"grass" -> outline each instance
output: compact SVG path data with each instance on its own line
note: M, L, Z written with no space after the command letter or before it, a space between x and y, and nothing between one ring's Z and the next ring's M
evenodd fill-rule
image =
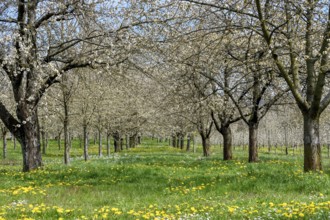
M117 154L111 153L110 157L97 157L97 146L93 144L90 148L91 159L87 162L83 161L82 152L78 142L74 142L72 153L72 162L69 167L62 164L62 151L59 151L55 141L51 141L47 153L43 158L45 166L38 170L28 173L21 173L21 157L19 149L13 150L10 141L8 148L8 158L0 160L0 220L7 219L189 219L330 219L330 169L329 158L323 157L324 172L316 173L302 173L302 157L297 150L295 154L285 155L283 151L277 150L277 154L268 152L266 148L260 149L260 162L252 164L247 163L247 150L237 147L234 152L235 160L223 162L220 147L212 147L212 155L209 159L201 157L202 153L199 145L196 153L187 152L161 144L151 140L146 140L143 144L133 149L125 150Z

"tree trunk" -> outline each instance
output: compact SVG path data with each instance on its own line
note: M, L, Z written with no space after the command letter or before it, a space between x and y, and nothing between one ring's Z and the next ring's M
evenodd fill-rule
M67 103L65 101L64 104L64 118L63 123L64 141L64 164L69 165L70 163L70 144L68 128L69 124L68 107Z
M183 149L184 147L184 137L182 134L180 137L180 148Z
M191 135L191 137L193 145L193 153L196 153L196 143L195 136L193 135Z
M140 135L137 137L137 143L139 144L143 143L141 142L142 140L140 139L142 139Z
M249 126L249 160L247 161L252 162L257 162L258 160L258 145L257 141L258 133L258 124L256 123L250 123Z
M232 134L231 130L230 125L222 125L221 128L221 133L223 137L223 160L232 160Z
M190 145L191 139L189 134L187 137L187 143L186 150L189 151L190 151L190 147L191 143Z
M211 147L210 142L210 138L208 137L202 136L202 140L203 152L203 156L208 157L210 156L210 145Z
M312 171L317 171L322 170L321 155L321 148L319 134L319 116L312 118L309 114L305 114L303 115L304 119L304 170L305 172Z
M177 146L176 143L177 143L176 139L176 135L173 135L172 138L172 147L176 147Z
M99 137L99 141L98 156L101 157L102 155L102 135L101 130L98 130Z
M113 134L114 142L114 152L120 152L120 137L118 132L116 132Z
M29 111L30 111L29 121L24 121L24 123L22 123L22 128L19 135L18 139L21 145L22 152L23 158L23 172L28 172L32 170L36 169L42 166L42 158L41 151L40 136L39 125L37 113L37 109L32 111L24 109L20 109L17 111L21 111L20 115L24 115L29 114L24 111Z
M131 136L130 136L129 140L129 144L130 148L134 148L136 145L136 134L135 134Z
M7 132L5 129L2 131L3 143L3 159L6 159L7 155L7 141L6 136Z
M129 137L127 134L125 138L126 142L125 140L126 148L127 149L129 149Z
M46 152L46 147L47 149L46 142L46 133L43 127L41 132L42 146L42 154L44 154L45 156Z
M108 132L107 137L107 155L109 158L110 154L110 135Z
M87 129L87 125L83 125L83 132L84 148L84 160L87 161L88 159L88 136Z
M120 138L120 148L121 152L123 149L123 145L124 139L122 138Z

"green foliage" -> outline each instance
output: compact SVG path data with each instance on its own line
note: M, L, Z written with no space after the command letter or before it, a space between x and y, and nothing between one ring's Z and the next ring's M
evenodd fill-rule
M58 150L57 143L52 141L44 157L45 167L29 173L20 172L21 166L19 149L13 150L10 141L8 147L8 159L0 160L0 219L184 219L285 219L289 218L298 219L328 219L330 215L330 184L328 159L324 158L325 173L302 173L302 155L286 155L282 152L277 154L265 152L260 154L261 162L252 164L247 163L247 153L240 148L234 150L235 159L231 161L222 161L221 149L217 146L212 148L213 152L211 158L203 158L199 145L196 153L187 152L150 140L143 140L143 145L133 149L125 150L117 154L111 153L110 157L97 157L97 146L90 146L91 160L84 162L78 140L73 143L72 156L72 162L70 166L62 165L62 151Z

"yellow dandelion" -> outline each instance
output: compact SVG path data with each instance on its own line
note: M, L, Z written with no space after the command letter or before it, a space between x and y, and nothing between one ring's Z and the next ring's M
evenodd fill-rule
M133 210L131 210L126 213L130 215L131 215L136 211Z
M111 208L111 211L116 212L120 210L117 208Z
M234 207L228 207L228 211L230 214L234 213L235 209Z
M64 209L59 207L59 209L58 207L56 211L59 213L63 213L64 211Z

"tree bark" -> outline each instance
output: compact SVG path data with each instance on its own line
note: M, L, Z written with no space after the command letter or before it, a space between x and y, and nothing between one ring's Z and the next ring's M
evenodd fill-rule
M84 160L87 161L88 159L88 136L87 129L87 125L83 125L83 132L84 148Z
M64 164L69 165L70 163L70 144L68 128L69 124L68 106L68 103L66 102L64 102L64 118L63 123L64 141Z
M6 159L7 155L7 141L6 137L7 131L6 129L3 129L2 133L3 141L3 159Z
M258 145L257 141L258 133L258 124L256 123L250 123L249 126L249 158L248 160L251 164L251 162L257 162L258 160Z
M32 170L36 169L42 166L42 160L41 149L40 138L39 125L37 113L37 110L34 110L30 112L29 121L23 121L22 124L22 128L20 131L20 136L18 137L19 143L20 141L23 157L23 172L28 172ZM23 115L23 116L27 115L29 110L28 110L23 107L18 107L19 109L22 113L18 115Z
M177 145L176 135L173 135L172 138L172 147L176 147L177 146L176 143Z
M190 147L191 143L190 145L191 142L190 133L187 137L187 141L186 150L189 151L190 151Z
M102 155L102 135L101 130L98 130L99 138L99 143L98 152L98 156L101 157Z
M304 119L304 170L305 172L312 171L317 171L322 170L321 155L321 148L319 134L319 116L313 117L315 118L311 117L308 113L303 115Z
M210 138L208 137L202 136L202 142L203 152L203 156L208 157L210 156L210 146L211 146L210 142Z
M180 149L182 149L183 151L184 145L184 136L182 135L180 135Z
M114 141L114 152L120 152L120 137L119 132L115 132L113 135Z
M132 134L134 135L131 135L129 139L130 139L129 142L129 144L130 148L134 148L136 145L136 134Z
M232 132L230 126L231 125L222 125L221 128L221 133L223 137L223 160L232 160Z
M142 140L140 139L142 139L140 135L138 135L137 140L138 145L139 144L143 143L141 142Z
M126 149L129 149L129 135L126 135L125 139Z
M43 130L41 132L42 146L42 154L44 154L45 156L46 152L46 147L47 149L46 142L46 133L44 129L45 128L40 129Z
M123 144L124 140L121 136L120 141L120 149L122 152L123 148Z
M107 137L107 155L109 158L110 154L110 135L108 132Z

